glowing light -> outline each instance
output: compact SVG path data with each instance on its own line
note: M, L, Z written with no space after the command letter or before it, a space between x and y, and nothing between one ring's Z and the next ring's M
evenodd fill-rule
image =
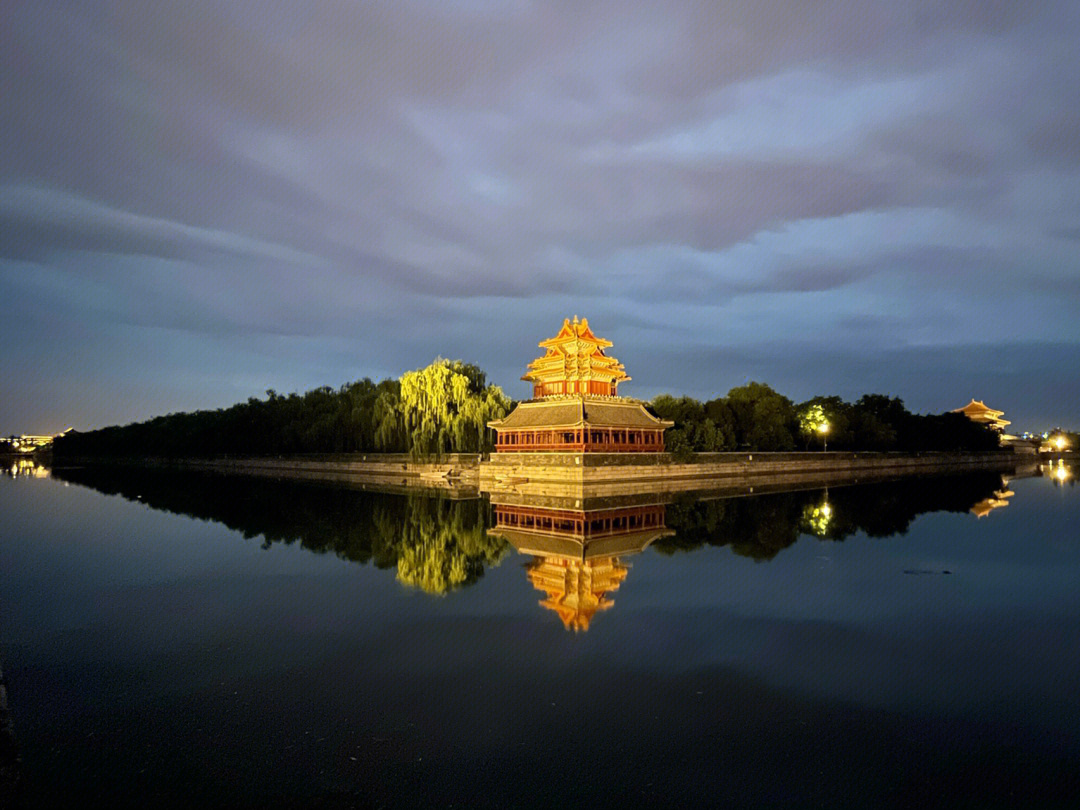
M830 426L828 422L822 422L818 427L818 431L823 434L827 434L830 430Z
M1063 436L1059 436L1054 440L1054 444L1059 451L1063 450L1067 443Z
M814 506L808 505L804 508L803 516L804 526L804 530L819 537L825 537L827 534L833 511L827 500L818 505Z
M1069 470L1063 466L1058 466L1054 471L1054 476L1059 482L1063 482L1067 480L1069 476Z

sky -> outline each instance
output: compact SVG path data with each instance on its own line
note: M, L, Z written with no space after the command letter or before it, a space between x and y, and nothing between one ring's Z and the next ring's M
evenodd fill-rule
M530 395L520 374L567 317L586 316L633 378L619 393L644 399L666 392L711 398L751 380L765 381L797 402L819 394L891 393L917 412L942 412L982 398L1021 430L1080 426L1080 20L1077 2L745 2L605 3L466 0L459 2L188 2L7 0L0 14L0 434L86 429L184 410L222 407L252 397L399 375L441 356L477 363L512 398Z

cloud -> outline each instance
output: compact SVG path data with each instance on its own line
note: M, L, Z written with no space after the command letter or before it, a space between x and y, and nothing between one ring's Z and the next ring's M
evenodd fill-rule
M60 191L24 186L0 186L0 258L23 260L40 260L48 254L81 251L166 258L172 258L204 252L229 256L299 263L311 261L313 257L283 246L220 230L199 227L133 213Z
M335 382L369 368L390 373L445 353L488 364L512 386L525 352L569 314L587 315L640 358L635 382L678 390L699 384L688 367L672 379L649 346L670 339L750 356L762 340L785 342L807 362L824 347L855 341L867 348L961 344L980 328L1001 342L1080 341L1075 325L1080 166L1075 146L1080 89L1067 70L1080 25L1076 3L919 2L903 5L691 2L670 10L650 3L303 3L194 2L168 7L118 0L112 3L13 4L0 36L0 285L21 307L4 325L6 364L50 358L49 331L81 336L84 368L105 371L118 353L144 358L127 371L153 389L183 368L224 398L227 376L248 379L225 359L250 336L252 364L270 369L277 351L285 379L301 384L316 367ZM9 400L0 420L30 414L33 403ZM168 361L154 362L125 342L149 341ZM943 358L925 354L929 381Z

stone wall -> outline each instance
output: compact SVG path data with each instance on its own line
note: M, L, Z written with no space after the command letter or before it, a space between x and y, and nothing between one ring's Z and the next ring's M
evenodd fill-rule
M494 455L480 466L479 484L481 491L511 491L525 494L581 492L586 496L600 496L609 491L627 492L629 488L660 492L800 484L813 481L825 486L835 482L852 483L913 474L978 469L1011 470L1018 460L1010 451L974 453L778 453L720 453L698 454L692 462L674 462L668 454L510 453Z
M86 464L119 463L298 479L332 481L388 489L430 488L461 497L475 496L478 490L558 497L603 497L613 494L652 493L703 490L751 491L781 486L832 485L916 474L981 469L1012 470L1020 459L1011 451L976 453L719 453L697 454L691 462L676 462L666 453L497 453L482 463L478 454L449 454L434 462L419 462L400 454L358 454L198 459L131 459L115 461L81 460ZM81 463L71 458L66 464Z
M465 496L476 495L480 458L478 454L446 454L436 462L417 462L405 454L320 454L307 456L218 458L206 459L164 459L152 458L109 460L93 459L65 459L65 465L93 464L119 464L208 471L224 473L373 485L380 488L419 488L443 490Z

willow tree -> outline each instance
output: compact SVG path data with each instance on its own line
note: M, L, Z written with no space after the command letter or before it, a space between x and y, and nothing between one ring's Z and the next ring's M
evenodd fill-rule
M498 386L486 384L486 375L475 365L440 358L425 368L405 373L400 379L400 407L410 454L416 458L433 458L447 452L480 452L494 448L486 423L505 416L511 404Z
M400 386L396 381L387 381L380 384L378 393L373 401L369 412L374 449L380 452L399 452L409 449L402 417Z

